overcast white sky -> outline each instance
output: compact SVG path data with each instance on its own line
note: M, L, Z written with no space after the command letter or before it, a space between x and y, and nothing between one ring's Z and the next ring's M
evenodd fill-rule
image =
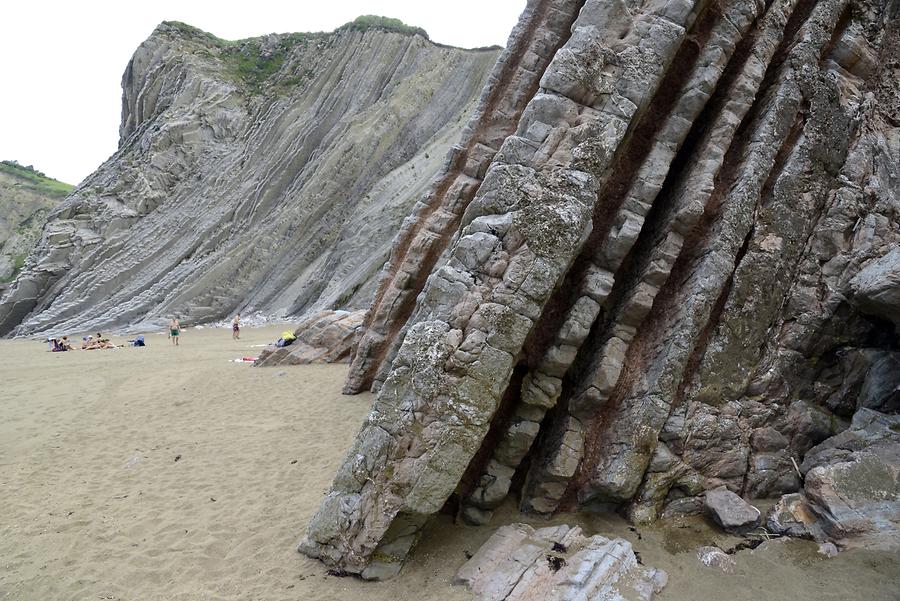
M446 3L421 0L299 0L281 2L217 0L154 0L138 3L127 2L18 0L4 3L0 12L0 56L4 56L0 94L0 158L32 165L50 176L77 185L116 150L121 106L120 79L127 63L136 48L162 20L183 21L226 39L239 39L275 32L330 31L364 13L399 18L408 24L425 28L433 41L464 47L503 45L525 4L525 0L454 0Z

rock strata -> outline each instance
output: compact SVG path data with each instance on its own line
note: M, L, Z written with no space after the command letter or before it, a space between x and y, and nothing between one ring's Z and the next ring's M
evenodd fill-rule
M429 516L444 507L468 522L484 523L511 492L527 512L620 509L637 523L700 509L711 490L723 487L746 499L795 493L804 485L798 469L810 449L844 430L859 407L893 407L894 381L886 371L900 345L886 308L894 288L870 273L893 274L893 250L900 242L900 130L896 121L900 51L896 5L878 0L774 0L770 2L625 2L533 0L526 10L495 73L519 73L531 49L543 59L528 62L524 79L492 79L483 98L500 90L525 102L505 112L514 125L492 130L506 139L466 158L470 180L459 180L465 166L453 163L407 221L366 318L345 391L377 390L374 406L301 544L301 550L343 570L364 575L377 563L379 576L398 569ZM485 101L463 138L468 153L480 148L478 132L499 104Z
M175 315L186 325L215 321L237 312L290 317L323 309L362 308L371 300L381 269L401 222L438 172L472 111L500 50L463 50L434 44L414 30L389 31L378 27L347 26L326 34L282 34L229 42L180 23L162 23L134 54L124 74L119 149L50 215L37 246L0 304L0 334L26 335L54 329L85 330L159 326Z

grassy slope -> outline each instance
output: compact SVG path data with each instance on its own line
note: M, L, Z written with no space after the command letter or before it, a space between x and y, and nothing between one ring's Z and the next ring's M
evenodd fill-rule
M289 53L297 46L307 47L312 40L324 38L331 34L325 33L301 33L279 34L276 46L267 50L263 49L266 36L233 41L226 40L187 24L176 21L166 21L165 25L176 29L187 38L205 45L222 59L234 80L243 84L246 89L253 93L259 93L268 79L279 71ZM428 34L424 29L407 25L398 19L371 15L364 15L338 28L335 32L348 31L365 31L374 29L411 36L418 35L428 40ZM283 88L295 85L310 75L301 73L284 78L278 85Z
M21 180L20 186L46 196L56 199L62 199L74 189L73 185L67 184L46 176L46 175L30 166L24 166L20 165L15 161L5 161L0 161L0 172L7 174Z
M10 282L23 267L26 255L38 238L50 209L55 206L74 189L74 186L55 180L29 166L23 166L14 161L0 161L0 224L0 283Z

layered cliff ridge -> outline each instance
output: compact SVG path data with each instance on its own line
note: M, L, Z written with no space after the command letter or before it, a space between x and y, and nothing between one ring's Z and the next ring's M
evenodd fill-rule
M364 17L329 34L279 34L230 43L181 23L162 23L136 51L124 74L119 150L50 215L38 245L0 303L0 334L24 335L52 330L150 326L174 315L189 324L220 319L234 311L289 315L325 308L365 308L373 296L377 277L401 222L439 169L476 104L500 49L464 50L433 44L418 30L389 19Z
M57 205L73 190L73 186L48 177L31 166L24 166L15 161L0 161L0 294L5 289L7 284L12 281L24 265L27 256L40 238L42 227L50 211Z
M526 512L548 515L558 511L616 509L638 522L703 510L706 490L732 491L746 498L799 494L827 521L834 539L900 522L900 441L889 416L900 402L900 323L894 302L900 292L900 6L892 0L624 0L530 0L451 162L403 225L365 320L345 391L377 390L372 409L299 549L347 572L378 579L396 574L430 516L445 509L472 523L485 523L510 494ZM878 506L878 517L868 523L858 517L867 497ZM818 461L803 461L815 446ZM871 437L867 424L883 424Z

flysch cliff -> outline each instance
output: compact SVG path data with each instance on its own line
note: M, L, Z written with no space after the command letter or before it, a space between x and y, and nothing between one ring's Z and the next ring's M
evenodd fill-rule
M124 74L119 149L49 216L42 237L0 303L0 334L26 335L53 329L87 329L151 325L174 315L191 324L218 319L233 311L286 315L324 307L366 307L399 225L434 177L473 111L499 49L464 50L433 44L417 30L376 18L363 18L332 33L272 35L230 43L180 23L162 23L136 51Z
M484 96L489 101L463 136L463 150L405 222L363 324L345 391L376 390L374 405L299 547L339 570L375 579L396 575L430 516L443 509L470 523L485 523L510 494L524 512L619 510L636 522L721 508L721 500L787 495L768 524L772 534L790 532L845 544L896 549L900 524L900 311L900 77L900 4L892 0L530 0ZM746 527L759 524L760 512L750 507Z
M50 178L30 166L24 166L15 161L1 161L0 166L0 294L5 289L7 284L12 281L24 265L26 257L40 237L42 227L51 209L58 205L72 190L73 186Z

